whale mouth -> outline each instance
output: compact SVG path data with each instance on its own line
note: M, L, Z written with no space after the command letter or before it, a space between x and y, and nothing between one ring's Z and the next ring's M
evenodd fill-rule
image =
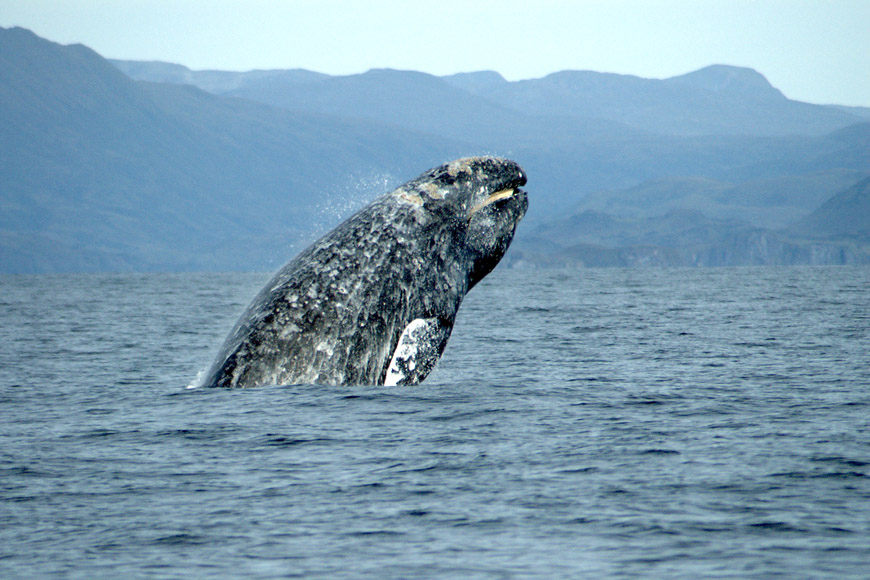
M508 187L510 188L503 189L489 195L487 198L473 206L469 212L469 218L485 207L500 200L509 198L514 196L520 190L516 187Z

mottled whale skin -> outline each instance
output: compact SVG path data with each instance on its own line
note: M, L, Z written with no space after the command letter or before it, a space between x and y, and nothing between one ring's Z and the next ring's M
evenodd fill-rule
M443 352L465 294L494 268L505 253L528 206L527 194L518 188L526 183L526 174L514 161L493 157L463 158L430 170L371 203L284 265L253 301L229 335L203 385L221 387L248 387L283 384L365 385L409 385L419 383L430 373Z

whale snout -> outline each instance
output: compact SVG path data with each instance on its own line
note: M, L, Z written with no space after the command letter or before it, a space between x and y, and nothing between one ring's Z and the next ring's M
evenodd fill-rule
M527 183L527 177L525 172L515 161L498 158L477 158L473 161L481 168L478 173L479 185L470 189L472 196L467 203L467 216L469 220L482 209L492 206L496 210L508 205L516 205L507 201L514 200L522 207L520 215L524 214L528 203L527 195L520 187Z

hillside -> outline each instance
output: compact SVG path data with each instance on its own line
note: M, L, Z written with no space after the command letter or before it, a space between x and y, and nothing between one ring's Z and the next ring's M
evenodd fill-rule
M111 64L133 79L151 82L191 85L213 94L222 94L268 78L279 77L285 82L302 83L327 78L327 75L302 69L280 70L262 70L243 72L212 70L194 71L182 65L157 61L127 61L110 59Z
M679 178L649 182L621 191L606 192L587 198L576 212L562 218L538 224L513 248L512 265L521 267L656 266L696 267L701 266L870 264L870 178L854 172L831 171L802 178L769 179L733 185L708 180ZM782 207L780 196L800 206L802 214L808 206L821 206L787 228L778 225ZM748 202L756 212L740 212ZM749 223L754 215L756 222L771 222L766 225ZM835 188L840 191L828 199L828 192Z
M683 135L760 135L823 134L862 120L849 112L789 100L754 69L715 65L684 75L662 80L584 71L562 71L540 79L503 84L490 90L491 98L497 102L524 111L533 110L548 114L577 115L615 121L640 129L659 133Z
M361 193L357 206L375 193L354 191L361 179L404 174L407 167L425 167L439 163L452 148L446 142L375 124L295 114L246 101L220 98L192 87L135 82L85 46L58 46L21 29L0 30L0 100L2 108L0 179L0 257L3 272L26 271L273 268L316 227L324 228L336 219L331 209L350 194Z
M567 71L528 81L509 82L492 71L438 77L413 71L373 70L363 74L335 77L299 70L232 73L236 88L226 88L223 93L302 113L332 115L386 124L469 144L467 151L500 153L520 159L531 175L537 176L539 203L531 207L528 220L552 219L588 195L659 179L696 178L737 184L767 179L793 178L786 193L764 195L802 196L805 189L815 190L822 199L784 199L779 210L768 203L759 210L750 200L743 209L734 204L734 216L745 214L753 222L780 227L806 215L847 182L833 178L829 184L819 183L819 173L838 172L859 177L870 168L870 147L865 142L870 130L863 116L835 107L819 106L788 100L754 70L714 65L678 78L658 80L582 71ZM169 78L156 64L121 62L115 64L143 78ZM204 86L205 76L217 72L184 70L190 81ZM715 188L698 192L701 199L717 195ZM808 185L797 184L806 177Z
M811 214L795 224L791 231L799 234L815 238L830 239L848 239L870 243L870 178L867 178L840 192L828 200Z
M667 88L676 100L662 109L660 130L624 116L590 115L595 108L565 101L548 87L557 79L540 79L534 102L516 96L529 87L485 72L443 78L410 71L377 70L342 78L306 71L198 72L165 63L111 63L83 45L60 46L22 29L0 29L0 223L0 272L127 270L271 269L367 200L430 167L463 155L496 154L516 158L529 173L530 210L519 230L513 254L546 266L574 242L585 245L583 225L552 227L550 236L536 230L587 210L606 213L630 230L639 220L661 219L673 210L699 212L711 231L773 232L807 217L837 192L870 175L870 124L849 111L790 102L753 71L718 67L666 81L616 79L596 74L561 75L577 99L595 99L584 83L606 84L628 96L625 80L645 99ZM781 111L766 125L750 115L762 100ZM674 248L692 244L691 232L671 221ZM727 235L708 235L711 251L727 256ZM692 119L695 127L715 128L714 134L692 134L680 120ZM779 134L785 125L806 127L800 134ZM746 125L760 122L756 133L744 134ZM134 80L118 68L148 80Z
M574 209L579 212L591 210L626 217L640 218L661 216L675 210L696 211L715 219L742 221L757 227L772 229L781 229L808 215L830 198L833 192L839 192L867 176L867 172L842 169L830 169L812 173L749 180L734 184L702 177L671 177L647 181L623 190L602 190L585 197Z
M293 110L326 112L384 120L427 130L453 126L444 122L457 112L461 114L457 121L479 123L479 114L487 112L500 122L505 108L514 115L562 119L566 131L594 120L650 132L672 135L821 135L849 125L868 121L867 109L816 105L790 100L768 82L764 76L751 69L716 64L684 75L661 80L589 71L561 71L542 78L510 82L491 70L438 77L412 71L374 70L358 75L334 77L301 69L240 72L192 71L183 66L157 62L111 61L134 79L190 84L215 93L239 96ZM410 118L427 104L435 110L416 120ZM405 109L395 104L414 100L416 106Z
M660 216L637 218L619 217L588 210L556 221L540 224L514 247L509 257L511 266L528 268L543 267L679 267L870 264L870 246L867 242L867 225L863 224L864 240L832 236L822 239L752 226L739 221L710 218L699 212L688 210L674 210Z

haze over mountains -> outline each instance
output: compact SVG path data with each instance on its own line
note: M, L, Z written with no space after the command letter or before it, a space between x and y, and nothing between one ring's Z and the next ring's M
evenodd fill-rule
M0 30L0 272L127 270L273 269L342 217L384 191L444 161L465 155L494 154L515 158L529 173L530 210L505 261L515 266L645 265L712 265L870 262L870 184L870 109L815 105L788 100L754 70L715 65L680 77L660 80L570 70L534 80L509 82L491 71L440 77L410 71L374 70L358 75L335 77L303 70L238 72L192 71L176 64L109 61L82 45L60 46L19 28Z

